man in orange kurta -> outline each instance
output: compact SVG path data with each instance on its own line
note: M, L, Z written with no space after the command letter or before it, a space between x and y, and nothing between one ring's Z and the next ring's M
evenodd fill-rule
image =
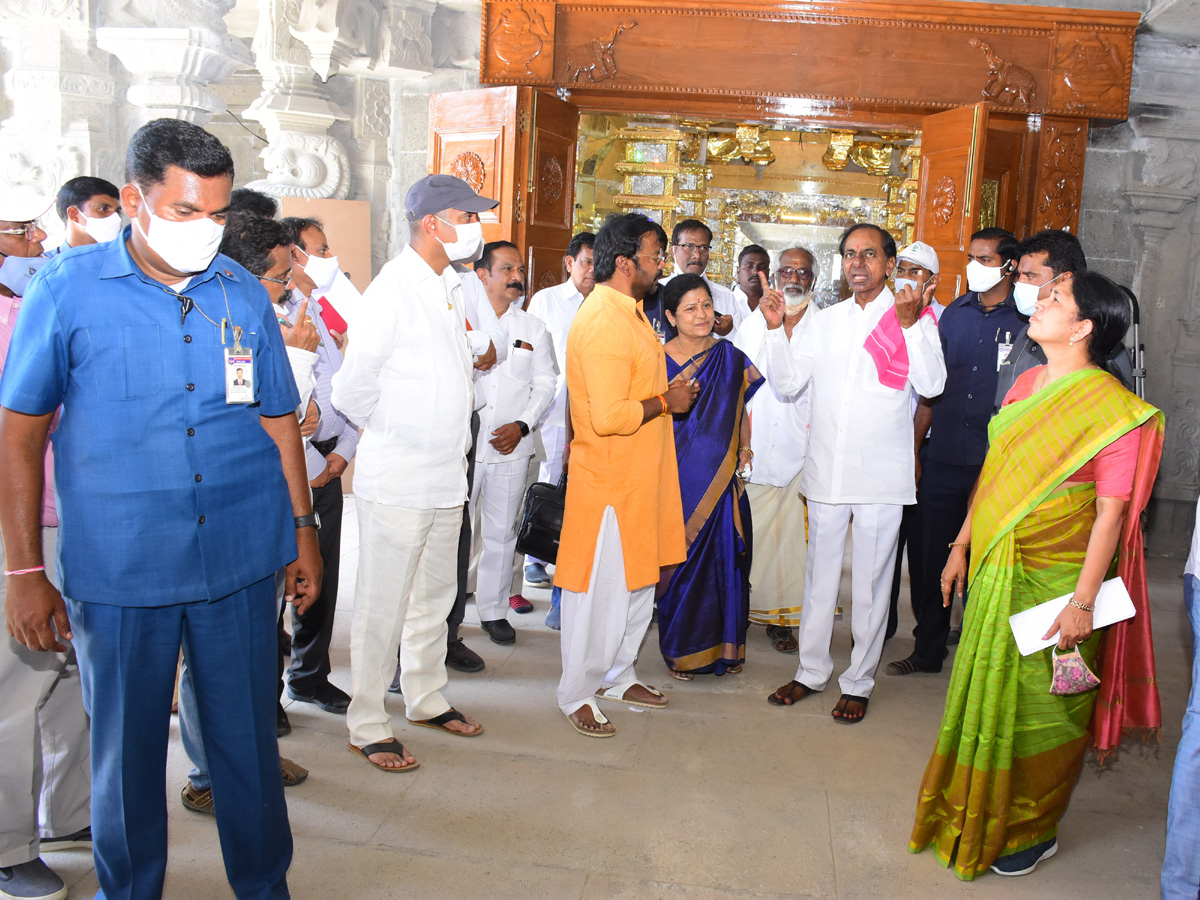
M616 729L598 709L597 698L648 708L661 708L668 702L662 693L638 681L633 665L651 618L660 567L681 562L686 558L683 518L670 413L688 411L698 388L683 381L667 386L664 350L642 310L642 300L661 274L665 247L658 225L636 213L610 217L596 237L594 251L597 286L577 314L568 335L565 366L573 437L570 446L568 488L554 583L562 588L562 677L557 693L558 705L577 731L591 737L611 737Z

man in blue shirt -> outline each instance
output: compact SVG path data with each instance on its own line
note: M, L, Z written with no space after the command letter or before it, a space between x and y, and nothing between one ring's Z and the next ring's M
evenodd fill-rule
M302 609L313 602L321 581L321 566L295 409L299 399L267 294L249 273L218 251L232 185L233 160L218 140L190 123L159 118L140 129L130 142L121 199L132 225L116 240L56 256L29 285L0 386L0 523L13 575L8 579L7 627L30 650L58 650L72 638L80 661L85 702L92 719L93 838L100 897L157 898L162 894L167 848L165 770L171 701L180 647L192 669L227 875L237 898L286 898L291 846L274 724L276 661L274 573L287 566L285 594ZM44 442L51 416L63 407L54 442L60 525L58 556L61 595L44 575L38 524ZM230 387L235 367L242 367L251 387Z
M940 671L946 654L951 610L943 605L940 577L949 553L949 543L954 541L966 515L970 495L987 452L987 429L992 413L999 367L1025 321L1015 309L1011 285L1019 247L1013 234L995 227L975 232L968 247L968 292L949 304L940 318L939 332L947 369L946 387L940 397L921 401L915 428L919 446L929 425L929 436L918 474L917 506L918 534L912 537L921 561L912 591L917 618L914 652L907 658L889 664L888 672L895 675Z

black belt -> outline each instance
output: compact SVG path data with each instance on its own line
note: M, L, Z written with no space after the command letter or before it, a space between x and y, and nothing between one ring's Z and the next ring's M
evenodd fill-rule
M314 440L310 441L312 447L323 456L327 456L335 450L338 442L337 437L322 441Z

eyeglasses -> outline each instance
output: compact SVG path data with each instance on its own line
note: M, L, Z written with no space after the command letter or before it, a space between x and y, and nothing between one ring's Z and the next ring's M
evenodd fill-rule
M258 276L259 280L270 282L286 286L290 284L292 280L292 275L289 269L287 277L282 279L269 277L265 275Z
M661 251L653 254L647 254L643 253L635 254L635 257L642 258L649 258L661 264L666 262L666 257Z
M798 268L784 267L777 270L777 274L782 278L787 279L794 277L805 278L811 278L813 275L813 270L810 268Z
M682 249L689 253L701 251L710 251L712 244L707 244L701 245L689 243L677 243L673 245Z
M40 225L39 220L35 220L23 223L14 228L0 230L0 234L5 235L23 236L27 242L32 242L34 234L40 229Z

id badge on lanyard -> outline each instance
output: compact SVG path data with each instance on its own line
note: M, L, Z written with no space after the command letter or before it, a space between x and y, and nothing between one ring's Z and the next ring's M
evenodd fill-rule
M254 402L254 364L253 351L242 348L240 341L242 330L240 326L233 326L234 346L231 348L227 347L223 349L225 364L226 404L249 404Z
M1012 350L1013 346L1011 342L1011 332L1005 332L1005 337L1004 341L997 344L997 372L1005 364Z

